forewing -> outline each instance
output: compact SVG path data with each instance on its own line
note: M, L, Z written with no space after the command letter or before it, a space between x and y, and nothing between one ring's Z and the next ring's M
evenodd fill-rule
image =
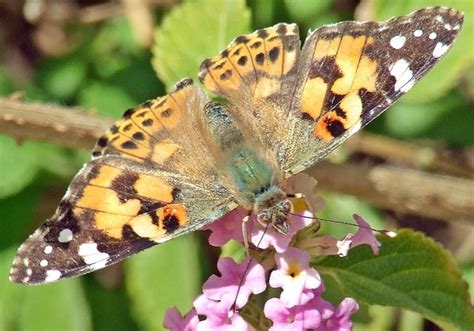
M318 161L339 145L355 132L379 115L412 87L451 47L463 23L463 14L452 9L436 7L423 9L402 17L394 18L385 22L344 22L334 25L324 26L309 34L302 49L300 65L294 96L291 102L290 130L282 153L283 171L289 175L298 173Z
M169 95L149 102L126 112L123 119L119 121L99 140L93 153L94 159L83 167L73 180L53 217L48 220L21 246L15 259L10 276L11 280L18 283L35 284L49 282L68 277L77 276L117 262L144 249L194 230L222 216L236 206L225 187L219 185L218 175L200 135L193 131L193 117L208 100L190 81L180 82Z
M226 98L230 101L229 111L235 120L239 122L243 131L257 140L268 151L273 151L276 156L287 127L286 119L288 115L290 96L293 91L297 74L300 45L298 25L292 24L278 24L271 27L255 31L254 33L235 38L228 47L217 56L206 60L201 65L199 77L206 88Z

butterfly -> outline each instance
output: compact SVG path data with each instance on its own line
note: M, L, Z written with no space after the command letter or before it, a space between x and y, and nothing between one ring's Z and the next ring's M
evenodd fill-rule
M169 94L129 109L97 142L90 161L75 176L54 215L36 230L18 250L9 278L14 282L29 284L46 283L87 273L117 262L142 250L198 229L241 206L256 215L260 223L269 225L281 233L287 233L292 224L286 216L292 207L289 195L284 191L286 181L322 159L357 131L379 115L411 88L451 47L462 25L463 14L452 9L438 7L419 10L408 15L381 22L344 22L323 26L309 33L301 48L298 26L294 24L280 24L235 38L227 48L218 55L202 62L198 76L204 87L221 97L223 102L214 102L189 77L178 82Z

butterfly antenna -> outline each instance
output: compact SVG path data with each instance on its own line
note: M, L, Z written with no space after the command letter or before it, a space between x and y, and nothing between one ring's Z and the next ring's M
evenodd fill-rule
M377 229L373 228L369 226L363 225L358 224L349 222L334 220L327 219L315 216L306 216L298 214L291 213L287 213L290 215L321 221L327 222L330 223L341 224L355 227L368 229L375 232L380 233L388 237L394 237L396 236L396 232L387 230Z
M231 307L232 312L236 312L236 302L241 288L246 276L247 276L250 266L254 259L254 257L251 257L248 250L249 249L247 246L247 251L248 261L245 270L241 279L240 280L238 288L235 297L234 301ZM258 242L256 246L258 248L262 241L269 227L270 223L268 223L265 227L263 233ZM248 218L244 218L244 222L248 222ZM243 241L247 243L248 246L248 240L244 239L245 240ZM248 231L245 231L244 235L246 235Z

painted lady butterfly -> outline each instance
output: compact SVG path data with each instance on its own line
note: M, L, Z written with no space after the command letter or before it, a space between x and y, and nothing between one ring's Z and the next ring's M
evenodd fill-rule
M14 262L10 277L13 282L32 284L50 282L100 269L147 248L200 228L240 206L256 214L260 221L271 225L279 232L286 233L291 225L285 215L292 205L284 189L286 179L308 168L324 157L362 127L379 115L408 90L446 53L455 40L463 21L463 15L455 10L437 7L419 10L409 15L382 22L345 22L324 26L310 33L301 50L298 27L294 24L280 24L237 38L220 55L202 62L199 77L205 88L227 99L225 103L212 102L191 79L182 79L169 94L126 111L122 119L115 123L97 143L92 153L93 158L76 175L53 217L46 221L20 248Z

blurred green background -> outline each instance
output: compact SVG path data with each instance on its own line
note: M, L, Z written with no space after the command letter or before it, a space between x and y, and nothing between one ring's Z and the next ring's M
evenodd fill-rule
M455 155L468 155L472 166L474 162L472 147L474 140L474 3L470 0L437 1L335 0L220 1L216 0L184 1L165 0L79 1L5 0L0 2L0 96L21 95L23 99L67 106L78 106L104 116L118 118L126 109L146 100L161 95L178 80L185 76L196 77L200 62L205 58L217 54L237 35L280 22L294 22L299 24L303 40L307 29L344 20L382 20L428 6L441 5L452 7L465 12L465 25L454 48L429 75L389 111L369 126L370 131L404 140L421 141L429 146L441 146ZM80 278L40 287L28 287L9 284L8 272L17 248L35 228L53 213L72 176L89 157L89 151L68 149L43 142L18 140L0 133L0 330L160 330L164 312L168 307L177 306L183 311L188 311L203 281L213 270L218 252L209 249L203 233L186 236L140 254L120 264ZM387 220L419 221L416 217L378 209L356 197L332 193L323 193L328 202L323 215L335 219L350 220L353 213L364 215L374 225L383 226ZM405 312L399 313L387 308L373 307L356 329L364 330L433 330L434 326L421 320L419 316ZM474 254L464 254L461 262L466 281L474 283ZM433 226L443 229L451 224L436 220ZM464 233L467 238L474 238L471 229Z

